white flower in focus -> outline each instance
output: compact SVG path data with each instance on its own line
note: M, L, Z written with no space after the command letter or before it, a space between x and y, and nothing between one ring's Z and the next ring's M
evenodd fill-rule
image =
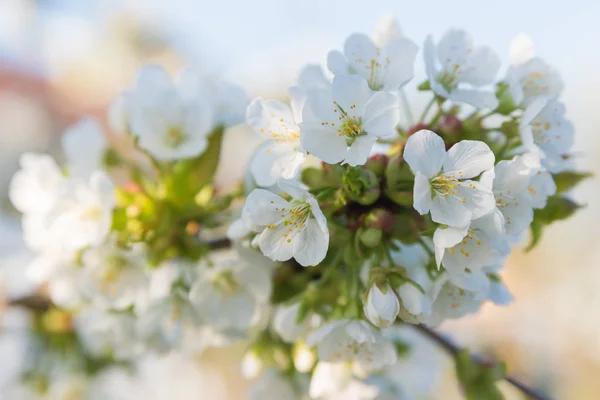
M276 309L274 314L272 323L273 329L282 339L284 341L288 343L293 343L305 337L309 330L315 326L317 321L318 317L310 312L300 321L298 321L298 314L300 310L301 304L299 301L290 305L279 305Z
M198 277L190 290L189 298L201 315L203 324L211 325L215 330L237 337L242 337L246 335L249 329L259 323L271 293L271 281L268 269L253 265L237 260L226 260L211 266L203 264L199 266Z
M214 110L212 100L206 95L201 95L194 97L188 96L183 92L190 89L186 87L177 87L165 70L157 66L144 66L138 76L136 91L132 96L130 129L132 134L137 138L139 146L146 150L159 160L174 160L194 157L203 153L208 145L208 138L215 125Z
M431 88L436 94L456 102L463 102L478 108L486 108L495 109L499 104L493 91L479 90L478 88L493 84L500 65L500 61L497 55L487 46L474 47L471 35L463 30L452 29L447 31L436 46L433 41L432 36L428 36L424 45L424 54L426 70Z
M312 91L309 95L303 109L303 119L300 125L302 145L304 149L316 157L330 164L344 162L353 166L365 163L377 138L393 134L400 119L400 107L398 98L393 94L385 92L379 92L373 93L369 88L365 79L357 75L335 75L330 90Z
M453 227L466 227L470 221L486 214L494 208L494 196L488 187L470 179L478 176L482 173L493 168L495 159L494 155L485 142L464 140L456 144L446 152L443 139L433 132L428 130L422 130L409 137L404 150L404 158L415 174L414 197L414 207L422 216L430 211L433 221Z
M391 342L384 338L378 330L365 321L344 319L327 323L309 336L306 344L310 346L317 346L317 354L320 361L340 363L353 361L362 369L367 371L376 370L386 365L396 363L397 355L395 348Z
M247 400L254 400L275 399L279 400L295 400L299 397L297 397L293 386L289 379L284 377L275 370L270 369L262 373L262 374L257 381L253 382L248 391Z
M524 112L520 122L521 134L524 145L528 148L537 147L542 153L542 165L551 172L555 173L563 171L570 167L568 153L573 145L574 137L574 127L571 122L565 118L565 106L559 102L541 98L534 101Z
M99 170L92 173L87 183L77 181L71 182L71 187L56 203L48 217L49 221L49 232L52 244L71 252L80 250L88 246L97 246L104 241L111 228L113 209L116 201L114 185L105 173Z
M373 90L381 90L392 91L397 90L411 80L414 74L414 64L418 49L417 45L408 38L400 37L391 40L382 47L378 47L366 34L353 34L345 40L343 53L336 50L329 52L327 63L330 70L334 75L347 74L358 74L367 80L369 87Z
M316 265L324 259L329 245L329 233L326 219L319 207L317 200L305 190L293 183L285 181L279 181L279 187L293 198L290 202L264 189L255 189L247 198L242 215L246 222L248 227L252 227L255 231L260 232L258 242L260 248L264 255L275 261L286 261L293 257L299 263L304 266L311 266Z
M345 363L333 363L320 361L317 365L312 375L309 390L309 395L311 399L320 400L336 400L340 399L349 400L372 400L376 399L380 392L378 387L367 383L355 376L352 365Z
M83 254L81 260L84 267L82 271L82 284L86 296L96 306L123 310L134 304L147 288L148 282L148 277L145 269L147 261L144 255L144 248L136 245L130 249L120 248L116 242L116 238L112 237L103 245L88 249Z
M307 154L300 149L300 133L296 118L289 106L277 100L265 100L257 97L248 107L246 115L246 122L255 132L269 140L264 144L260 146L250 166L254 178L258 186L265 187L273 185L280 179L294 179L298 174Z
M557 70L540 58L535 56L534 44L528 36L524 35L519 35L511 42L510 49L511 66L508 68L506 81L509 85L511 95L515 104L527 107L534 101L541 97L554 99L560 96L564 85L561 77Z
M84 118L66 130L61 139L62 147L66 157L69 174L70 177L80 178L86 180L95 171L103 167L103 158L107 143L102 128L98 122L91 118Z
M398 298L388 283L381 289L374 283L369 290L363 308L365 314L368 320L374 325L380 328L384 328L393 324L400 310L400 306Z

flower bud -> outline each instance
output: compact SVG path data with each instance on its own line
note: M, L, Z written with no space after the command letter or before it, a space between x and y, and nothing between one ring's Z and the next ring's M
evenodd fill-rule
M373 248L378 247L381 243L382 237L382 233L381 229L374 228L370 228L360 232L360 239L363 244L369 248Z
M410 126L407 131L407 136L409 137L415 133L419 131L424 129L428 129L430 127L426 124L422 123L417 123L417 124Z
M385 283L382 291L377 284L373 284L369 290L363 309L366 316L372 324L380 328L385 328L393 324L400 310L400 306L398 298L387 282Z
M380 191L379 178L370 170L360 167L351 167L347 169L343 180L344 184L343 189L345 194L348 199L356 202L362 205L369 205L374 203L380 197Z
M385 154L375 154L369 158L364 166L367 169L372 172L377 176L382 176L384 173L388 163L389 159Z
M391 200L397 204L404 206L412 206L413 202L413 196L414 176L406 162L400 157L393 157L388 163L385 174L386 180L385 195Z

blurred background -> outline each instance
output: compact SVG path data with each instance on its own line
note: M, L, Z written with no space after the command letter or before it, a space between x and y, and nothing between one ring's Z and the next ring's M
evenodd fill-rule
M106 124L106 108L119 91L131 85L138 67L147 62L159 63L174 72L188 64L203 72L217 74L246 88L250 96L283 97L303 63L324 63L328 50L342 47L344 39L352 32L371 33L377 20L386 13L396 16L405 34L420 45L429 32L438 38L449 27L462 27L472 34L477 44L492 45L507 67L509 42L519 33L528 33L536 44L536 53L558 68L566 84L563 100L577 131L575 150L579 156L578 169L600 172L600 55L597 44L600 39L600 2L589 0L560 2L509 0L494 3L471 0L412 2L393 0L312 0L292 1L270 0L239 1L229 0L0 0L0 293L12 298L30 290L23 278L23 267L29 257L21 241L18 215L12 212L7 199L7 188L22 151L42 151L57 154L61 131L84 115L92 115ZM529 253L514 251L504 275L516 301L506 309L487 305L480 314L441 327L455 336L458 342L508 361L509 371L525 381L547 388L557 399L600 399L600 264L600 202L594 201L600 190L595 179L580 185L572 197L588 206L567 222L557 223L546 232L541 245ZM219 178L225 186L239 179L258 138L241 126L228 133ZM242 392L237 363L242 348L210 351L203 357L221 383L236 379L235 389L228 389L230 399L240 398ZM414 81L406 88L415 113L427 102L413 90L424 78L423 60L419 57ZM451 382L441 388L438 400L452 399L456 390ZM520 398L507 387L508 398Z

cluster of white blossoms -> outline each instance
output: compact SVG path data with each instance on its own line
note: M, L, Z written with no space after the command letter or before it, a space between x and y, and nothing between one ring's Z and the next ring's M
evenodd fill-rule
M207 347L221 347L240 341L248 345L241 367L251 383L249 399L372 400L430 398L441 369L441 358L422 334L449 320L477 312L486 301L505 306L513 299L500 274L513 245L520 243L529 229L536 243L544 226L570 216L578 206L564 193L587 175L572 170L573 125L565 118L565 107L558 99L563 86L557 71L534 55L531 43L521 37L511 50L512 64L502 80L496 82L501 60L488 46L477 46L466 31L451 28L437 41L428 36L422 47L427 79L417 87L432 98L418 121L413 121L404 86L413 79L419 47L402 33L392 17L380 22L374 36L351 34L340 51L331 51L326 59L328 71L315 64L304 67L289 92L289 102L259 98L249 102L241 88L185 70L175 83L162 67L148 65L141 70L134 88L123 92L110 108L109 122L120 144L108 143L99 124L87 118L63 134L63 167L47 154L24 154L11 186L10 199L22 216L24 240L36 255L27 272L52 304L33 315L39 336L60 337L72 358L56 360L51 344L37 365L22 367L27 382L36 387L42 399L67 398L51 394L54 390L69 390L69 398L123 399L106 388L111 385L130 389L153 383L140 377L135 384L121 368L125 363L144 376L143 361L169 351L182 371ZM226 193L213 182L225 128L244 122L264 140L251 159L244 189ZM469 398L499 398L488 369L463 375L456 359L458 375ZM182 393L156 388L134 397L187 399L190 391L201 390L190 383ZM226 229L228 238L215 238Z

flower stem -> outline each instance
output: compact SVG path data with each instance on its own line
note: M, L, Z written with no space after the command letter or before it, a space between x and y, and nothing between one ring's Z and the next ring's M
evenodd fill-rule
M403 88L399 88L399 94L403 107L409 126L412 126L414 123L414 117L407 97L405 92Z
M419 123L424 123L425 119L431 108L434 104L436 101L436 100L435 96L434 96L423 111L419 120Z
M458 355L463 349L456 345L451 340L436 332L430 328L424 325L410 325L444 349L453 356ZM551 398L545 394L540 392L535 389L530 387L513 377L507 375L503 378L505 380L533 400L551 400ZM478 364L483 365L490 363L476 356L472 356L474 361Z

